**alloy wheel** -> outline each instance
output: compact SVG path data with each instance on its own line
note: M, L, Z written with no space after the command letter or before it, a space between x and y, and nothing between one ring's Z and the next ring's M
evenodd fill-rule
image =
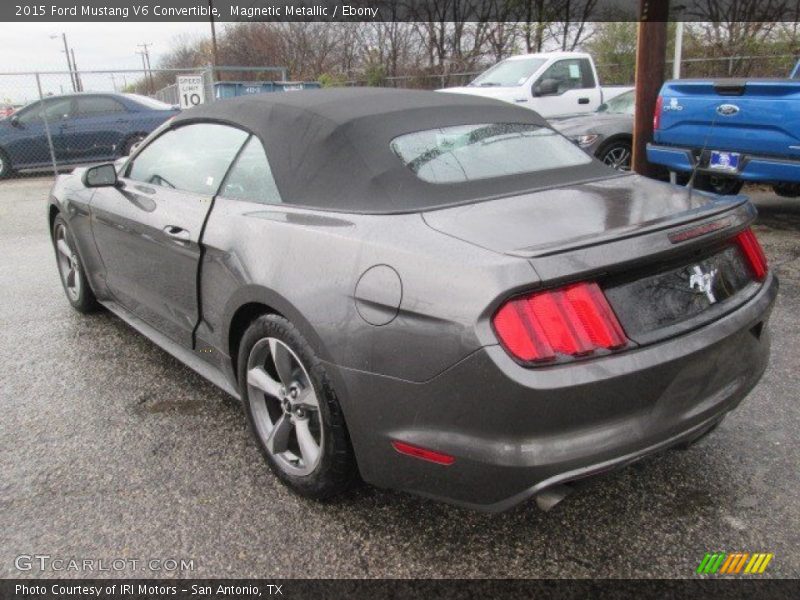
M65 290L72 301L76 302L80 299L81 291L80 263L77 255L68 239L65 226L62 223L56 226L55 235L55 242L57 253L57 259L59 271Z
M603 158L603 162L617 170L622 171L629 171L631 167L631 160L632 152L630 148L623 145L612 147Z
M311 474L319 463L323 452L324 430L319 408L319 401L308 371L296 354L284 342L272 337L267 337L258 341L250 351L247 367L247 394L255 428L267 451L283 471L294 476L306 476Z

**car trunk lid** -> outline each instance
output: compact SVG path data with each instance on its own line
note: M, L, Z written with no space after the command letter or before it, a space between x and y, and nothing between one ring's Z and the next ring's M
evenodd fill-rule
M745 197L719 197L662 184L635 175L560 188L514 197L426 213L423 218L434 229L488 249L528 260L539 278L536 287L553 288L579 281L597 281L630 340L637 344L647 344L699 327L722 316L755 294L760 286L734 236L752 221L756 213Z
M429 226L440 232L497 252L528 258L562 253L568 250L591 246L676 226L730 210L748 201L744 196L719 197L658 182L636 175L631 175L538 191L527 194L427 212L422 216Z

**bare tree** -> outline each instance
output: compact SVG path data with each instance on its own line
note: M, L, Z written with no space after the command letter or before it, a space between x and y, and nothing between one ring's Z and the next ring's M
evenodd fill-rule
M691 46L703 48L705 55L711 57L740 56L754 53L768 41L773 40L778 21L782 20L790 7L788 0L698 0L686 13L687 17L697 20L688 27L688 41ZM748 61L741 59L728 60L728 75L749 75L752 66Z

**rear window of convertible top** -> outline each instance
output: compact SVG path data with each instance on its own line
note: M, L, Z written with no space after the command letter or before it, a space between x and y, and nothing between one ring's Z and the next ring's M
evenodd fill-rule
M453 126L406 134L393 138L390 148L417 177L426 182L436 184L457 183L525 173L537 172L586 164L592 161L586 153L561 135L546 127L532 124L514 123L490 123Z

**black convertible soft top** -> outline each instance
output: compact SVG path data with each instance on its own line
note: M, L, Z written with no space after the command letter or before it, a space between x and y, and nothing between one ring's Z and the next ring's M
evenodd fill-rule
M195 121L214 121L242 127L260 138L264 145L283 203L328 210L367 213L391 213L414 212L610 176L608 169L595 162L575 167L448 184L427 183L419 178L395 155L390 146L391 140L403 134L449 126L488 123L524 123L547 126L546 121L535 112L495 100L466 95L376 88L338 88L252 95L206 104L183 112L173 120L174 126Z

